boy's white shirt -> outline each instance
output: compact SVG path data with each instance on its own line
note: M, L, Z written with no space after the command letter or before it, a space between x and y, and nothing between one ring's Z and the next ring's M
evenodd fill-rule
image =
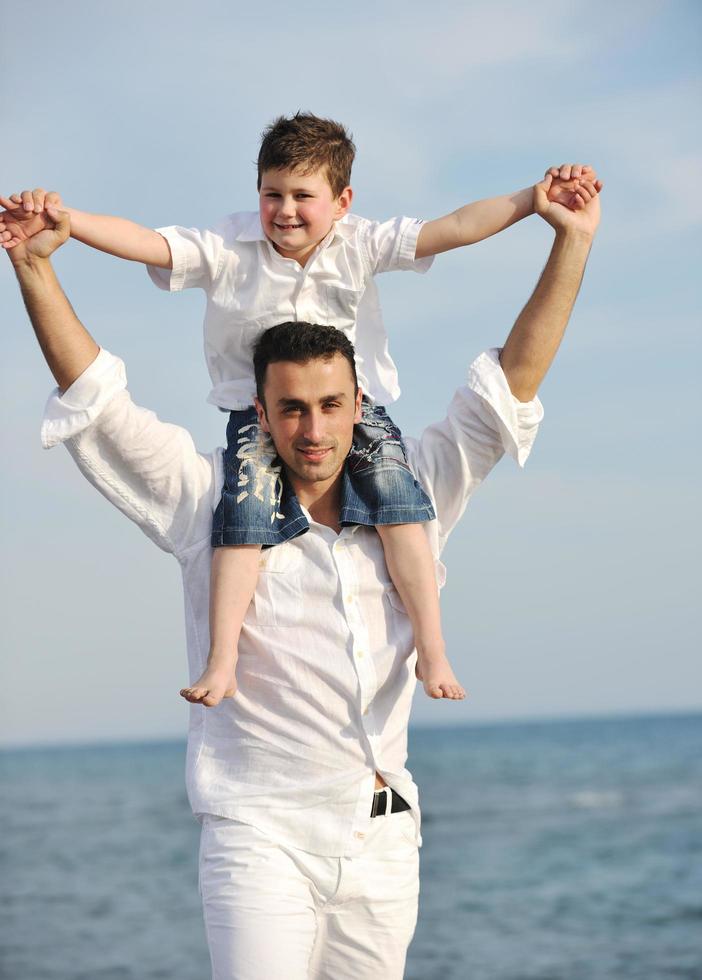
M208 297L203 329L206 359L213 387L207 400L225 410L240 410L252 405L255 392L252 358L252 345L267 328L286 321L303 321L335 326L346 334L355 347L359 384L371 400L385 406L396 400L400 393L396 367L390 356L374 276L385 271L404 270L427 272L434 258L415 259L416 243L423 221L400 216L381 223L349 214L339 221L319 244L305 266L279 255L263 231L258 212L241 212L228 215L212 229L201 230L174 226L157 229L169 242L173 263L171 270L148 266L149 275L160 289L175 291L190 287L201 287Z

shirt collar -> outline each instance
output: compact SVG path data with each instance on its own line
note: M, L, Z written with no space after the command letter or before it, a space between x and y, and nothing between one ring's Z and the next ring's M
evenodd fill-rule
M250 212L244 221L241 230L235 235L235 240L243 242L264 241L268 240L262 228L258 212Z
M334 229L335 237L339 237L345 240L348 240L352 238L354 231L354 227L348 220L349 215L346 215L334 224Z

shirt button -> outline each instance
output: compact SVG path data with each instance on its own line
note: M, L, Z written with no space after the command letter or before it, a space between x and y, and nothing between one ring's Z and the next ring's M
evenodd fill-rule
M354 600L354 596L350 594L346 597L347 604L348 603L352 603Z
M364 657L364 651L360 650L356 652L356 656L360 659Z
M356 831L353 836L357 839L361 840L365 838L365 833Z

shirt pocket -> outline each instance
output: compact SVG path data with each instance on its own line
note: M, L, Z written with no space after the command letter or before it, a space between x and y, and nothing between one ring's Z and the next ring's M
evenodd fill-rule
M411 809L397 814L391 814L389 818L394 819L400 818L398 822L398 828L401 836L404 840L415 848L419 847L417 837L418 837L416 820Z
M326 321L331 325L343 330L353 339L358 310L364 290L334 282L324 284L323 291Z
M254 596L254 604L258 626L266 628L288 628L298 626L302 618L301 563L302 556L298 549L286 544L282 544L262 551L258 580Z

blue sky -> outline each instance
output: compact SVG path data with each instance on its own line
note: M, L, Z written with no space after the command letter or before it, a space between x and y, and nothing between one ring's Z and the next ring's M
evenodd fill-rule
M594 164L604 179L603 221L569 333L542 392L547 417L525 473L505 461L478 493L444 555L450 573L442 604L450 653L471 698L461 706L416 700L414 718L427 723L702 707L699 598L700 224L701 8L693 2L541 5L513 2L264 5L204 1L187 7L128 3L33 3L30 41L5 46L2 62L3 192L39 185L59 190L68 204L152 224L206 225L228 211L256 208L254 162L260 131L274 116L301 108L340 119L352 129L359 150L353 178L356 212L378 219L401 213L430 218L481 197L533 184L548 164L577 159ZM3 588L2 605L3 688L0 739L14 743L183 734L187 709L176 693L186 677L179 569L82 482L64 450L41 451L38 425L51 382L28 325L7 260L0 263L2 299ZM439 258L429 276L389 275L380 282L387 328L404 392L393 413L408 434L440 416L474 354L503 340L544 265L552 235L535 216L484 244ZM204 400L209 389L201 342L202 296L159 294L141 269L70 243L55 262L76 311L102 345L126 359L133 395L168 420L186 424L206 451L223 441L222 418ZM22 7L5 4L5 23L23 23Z

